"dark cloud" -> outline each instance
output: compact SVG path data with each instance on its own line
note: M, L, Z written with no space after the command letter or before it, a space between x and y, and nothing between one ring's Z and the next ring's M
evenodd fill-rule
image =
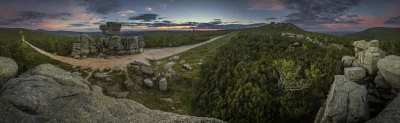
M274 21L278 19L274 17L269 17L271 18L266 18L265 21Z
M106 23L106 21L104 20L101 21L92 23L92 24L97 25L105 25Z
M76 22L78 23L74 23L68 24L68 27L79 27L90 26L90 23L88 22Z
M316 26L326 24L336 24L340 23L353 24L358 24L362 19L358 18L358 16L350 15L347 16L346 13L350 8L359 4L361 0L282 0L282 4L283 3L287 9L294 10L295 12L290 14L286 16L287 19L283 21L285 22L297 24L304 27L311 26ZM348 18L342 18L346 16Z
M213 19L213 21L209 23L212 24L217 25L218 24L222 24L222 20L220 19Z
M161 22L165 23L169 23L169 24L173 22L166 20Z
M239 22L238 21L234 22L224 22L220 19L215 19L212 21L207 23L193 22L175 23L171 21L164 21L158 22L160 21L154 21L153 23L143 22L118 22L120 23L124 26L134 27L139 26L158 27L163 27L182 26L186 26L198 28L220 29L237 29L246 28L257 27L266 25L266 23L262 23L244 24L239 24ZM235 23L237 24L232 24Z
M85 7L87 13L92 13L104 15L111 13L114 13L120 11L122 7L122 0L76 0L78 3L79 4Z
M399 25L400 25L400 16L396 16L398 17L392 17L385 21L384 23L386 24Z
M158 20L161 20L166 18L168 17L159 17Z
M25 11L21 12L14 18L6 20L4 18L0 23L0 25L10 25L19 23L23 22L34 25L34 24L38 24L43 23L47 20L56 20L65 21L70 19L71 16L72 18L72 14L68 13L55 13L51 14L42 12L32 11Z
M150 22L156 20L159 15L155 14L142 14L137 16L131 17L130 16L129 20L136 20L134 21L138 20L144 22Z

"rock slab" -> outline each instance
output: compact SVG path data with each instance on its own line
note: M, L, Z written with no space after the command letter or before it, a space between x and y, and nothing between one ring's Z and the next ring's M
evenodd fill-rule
M400 89L400 57L398 56L390 55L378 61L378 65L377 63L380 73L385 79L390 83L391 87L399 91Z
M12 59L4 57L0 57L0 88L3 85L10 79L17 76L18 72L18 66L16 62Z

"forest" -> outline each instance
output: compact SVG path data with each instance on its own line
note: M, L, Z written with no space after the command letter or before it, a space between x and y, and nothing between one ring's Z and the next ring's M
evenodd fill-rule
M334 75L342 74L341 56L352 54L352 46L341 50L329 47L320 47L314 44L307 42L303 39L291 38L281 36L282 32L300 33L318 40L322 41L326 40L326 43L341 43L350 44L351 40L334 36L308 32L300 29L290 24L272 24L264 27L250 29L240 30L236 36L232 38L230 43L220 48L215 55L202 66L200 76L202 79L196 86L196 95L192 103L194 111L196 115L218 118L230 122L297 122L300 118L305 119L314 117L313 113L317 110L320 100L325 99L333 79ZM296 42L300 42L299 46L292 46Z

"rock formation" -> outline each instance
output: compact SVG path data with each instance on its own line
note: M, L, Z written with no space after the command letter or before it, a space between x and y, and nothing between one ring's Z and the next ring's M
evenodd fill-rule
M0 87L5 84L8 80L16 76L18 72L18 67L17 63L13 60L9 58L1 57L0 58Z
M114 55L121 55L141 53L144 51L143 48L145 45L144 40L142 36L137 36L125 37L121 36L120 32L121 28L121 24L112 22L107 22L106 25L102 25L100 26L100 30L102 30L102 33L99 44L91 37L85 34L81 35L77 37L77 40L73 45L71 56L75 57L76 58L81 58L90 54L105 53L103 54Z
M78 36L76 41L73 45L71 56L73 56L77 58L80 58L81 56L85 56L92 53L92 54L97 53L98 53L98 45L94 39L95 38L93 38L86 34L84 34L79 36Z
M54 66L49 64L44 64L36 67L19 76L18 78L14 78L5 83L3 87L0 91L0 122L4 123L11 122L36 123L49 122L98 122L117 123L136 122L140 123L167 122L210 122L221 123L224 121L210 118L205 118L181 115L154 110L149 109L138 103L132 100L124 99L118 99L103 95L101 87L90 85L86 80L79 76L74 76L70 73ZM126 96L127 92L115 94L118 97Z
M390 55L392 56L388 56L378 61L378 66L380 73L391 86L393 88L397 90L398 92L400 89L400 57L398 56Z
M356 41L352 44L355 46L355 53L356 51L355 59L352 65L352 66L359 67L363 67L367 70L368 74L376 74L376 73L378 70L377 64L378 60L386 56L386 52L382 51L384 50L379 49L379 41L377 40L372 40L371 42L367 42L363 40L361 41Z

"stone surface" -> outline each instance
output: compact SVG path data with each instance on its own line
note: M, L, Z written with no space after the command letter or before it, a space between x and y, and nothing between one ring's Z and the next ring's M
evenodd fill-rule
M347 56L343 56L342 59L342 64L346 67L348 67L352 65L355 59L355 57Z
M111 97L120 98L126 98L129 93L130 92L110 92L109 95L113 96Z
M344 68L344 74L349 80L354 81L359 81L365 77L366 75L366 70L364 68L360 67L346 67L348 68Z
M223 121L217 119L188 116L149 109L142 105L132 100L124 99L118 99L106 96L101 93L101 88L95 86L91 86L86 80L80 77L73 76L68 72L48 64L42 65L30 70L17 78L9 80L4 86L0 92L0 123L14 122L21 123L41 123L46 122L53 123L57 122L66 123L78 123L82 122L105 123L144 123L167 122L173 123L178 122L193 122L222 123Z
M73 72L72 75L75 76L81 76L83 74L79 72Z
M189 64L184 64L183 63L182 68L189 70L193 69L192 68Z
M98 53L98 45L94 39L95 38L93 38L86 34L82 34L82 35L77 36L77 40L73 44L72 51L71 55L75 57L76 58L81 57L79 56L86 56L91 53ZM84 58L86 57L82 57Z
M101 80L105 80L109 75L108 75L105 73L96 73L94 76L95 79Z
M400 90L400 57L398 56L391 55L379 60L377 65L379 69L380 73L386 80L390 83L391 87L397 90Z
M159 89L163 91L167 90L168 86L168 84L166 78L161 78L159 82Z
M152 57L148 57L144 59L147 59L145 60L152 61L156 61L156 59Z
M175 61L179 60L180 57L178 56L174 56L170 58L170 60Z
M169 62L168 63L164 65L164 68L168 69L172 67L174 64L175 66L175 62L171 62L173 61Z
M5 84L8 80L17 76L18 72L18 66L16 62L12 59L4 57L1 57L0 55L0 87Z
M343 75L336 75L335 80L331 87L326 104L325 111L321 122L330 122L334 123L341 122L363 122L369 119L369 110L368 112L369 107L367 101L367 91L365 86L359 85L349 80Z
M376 77L375 78L374 82L376 86L376 88L381 89L386 89L391 88L391 86L389 82L384 78L380 72L378 72Z
M400 96L397 96L389 105L374 118L366 122L367 123L398 123L400 120Z
M151 75L154 73L151 67L150 66L142 65L141 67L140 65L140 70L141 72L146 74Z
M153 88L154 84L152 80L150 79L144 79L144 81L143 81L146 86L151 88L152 86Z

